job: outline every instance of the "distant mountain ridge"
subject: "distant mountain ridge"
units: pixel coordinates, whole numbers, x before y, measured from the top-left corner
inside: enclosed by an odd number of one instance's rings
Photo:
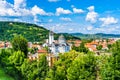
[[[48,39],[49,30],[46,29],[42,27],[35,24],[28,23],[18,22],[14,22],[0,21],[0,41],[7,41],[5,40],[10,41],[11,41],[12,38],[16,35],[21,35],[25,37],[28,41],[35,42],[42,42],[46,40],[44,39]],[[70,39],[81,39],[76,37],[75,37],[69,34],[64,34],[65,38],[69,40]],[[54,35],[56,40],[57,38],[58,40],[58,36],[61,35],[56,33]]]
[[[102,33],[90,34],[77,33],[69,33],[72,35],[76,37],[78,37],[82,39],[91,38],[120,38],[120,34],[108,34]]]

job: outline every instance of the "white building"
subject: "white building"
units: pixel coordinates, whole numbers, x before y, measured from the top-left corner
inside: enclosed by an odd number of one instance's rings
[[[69,52],[71,50],[71,46],[66,42],[66,40],[63,35],[59,36],[57,43],[55,43],[54,38],[54,33],[51,31],[50,30],[49,35],[48,43],[46,43],[42,46],[45,46],[43,47],[48,46],[49,50],[49,52],[54,54],[57,55],[58,53],[62,53]]]

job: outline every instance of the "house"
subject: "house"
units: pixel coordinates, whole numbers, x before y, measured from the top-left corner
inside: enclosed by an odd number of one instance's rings
[[[37,48],[39,50],[43,48],[41,45],[37,44],[32,44],[32,48]]]
[[[108,44],[112,44],[116,42],[114,39],[102,40],[103,39],[99,40],[96,40],[89,43],[86,43],[85,46],[86,47],[91,51],[97,52],[95,51],[97,51],[97,47],[98,45],[102,45],[102,50],[108,50]]]
[[[97,48],[98,43],[96,42],[92,42],[90,43],[86,43],[85,46],[86,47],[91,51],[97,51],[96,46]]]
[[[36,54],[29,54],[28,56],[29,60],[32,60],[30,61],[38,59],[39,55],[38,57],[38,53],[34,53]]]
[[[12,46],[10,42],[6,42],[0,41],[0,48],[12,48]]]
[[[68,43],[70,43],[75,46],[78,47],[79,47],[82,41],[80,40],[68,40]]]

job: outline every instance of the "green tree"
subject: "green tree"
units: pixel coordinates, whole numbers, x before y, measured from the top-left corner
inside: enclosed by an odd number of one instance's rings
[[[9,51],[8,53],[7,50],[3,49],[0,49],[0,66],[5,67],[8,62],[9,62],[8,59],[10,55]]]
[[[111,44],[107,44],[108,49],[111,49],[112,47],[112,45]]]
[[[41,80],[46,80],[44,79],[48,76],[47,75],[49,69],[48,62],[46,56],[47,55],[40,55],[40,57],[37,64],[38,70],[38,74],[37,78],[39,78]]]
[[[114,73],[114,80],[120,80],[120,40],[118,41],[114,44],[113,43],[112,50],[112,58],[113,56],[112,62],[112,66]]]
[[[96,50],[102,50],[102,45],[98,45],[96,48],[98,49]]]
[[[67,76],[68,80],[95,80],[96,78],[96,63],[94,55],[91,53],[85,54],[81,53],[78,57],[76,57],[74,61],[72,63],[70,67],[68,68],[67,73],[68,73]]]
[[[100,63],[102,64],[99,65],[100,71],[100,75],[102,80],[115,80],[114,77],[114,71],[112,62],[113,58],[111,55],[111,57],[105,56],[101,56],[101,60]]]
[[[83,42],[82,42],[79,47],[72,46],[74,47],[72,49],[77,51],[80,52],[88,53],[89,49],[88,51],[88,48],[86,48]]]
[[[26,59],[25,60],[21,67],[21,71],[23,76],[25,80],[37,80],[35,79],[40,80],[45,80],[45,79],[47,75],[47,73],[49,69],[46,57],[45,55],[40,55],[40,58],[38,60],[30,61]]]
[[[81,53],[74,51],[70,51],[70,52],[62,54],[59,55],[59,60],[55,62],[53,67],[49,70],[49,72],[47,80],[67,80],[67,70],[70,66],[72,62],[73,60],[74,62],[74,59]]]
[[[9,65],[9,57],[12,55],[13,51],[12,49],[0,49],[0,66],[4,68],[7,68],[5,67]]]
[[[87,53],[88,51],[88,49],[86,48],[84,43],[83,42],[80,44],[79,51],[79,52],[83,52]]]
[[[112,45],[112,55],[108,57],[106,61],[101,68],[101,75],[103,80],[120,80],[120,41],[118,41]]]
[[[27,41],[24,37],[20,36],[15,36],[12,41],[11,44],[12,42],[12,46],[15,51],[20,51],[24,52],[25,56],[26,57],[27,57],[28,51],[28,45]]]
[[[27,59],[25,59],[21,67],[21,72],[23,76],[23,79],[26,80],[35,80],[37,73],[38,73],[36,69],[37,69],[37,61],[30,61]]]
[[[23,52],[19,51],[15,51],[8,59],[9,59],[9,66],[8,64],[6,68],[7,70],[7,74],[8,74],[14,77],[15,75],[15,79],[22,79],[21,69],[20,68],[24,61],[25,56]]]
[[[20,70],[20,66],[23,64],[25,56],[23,52],[19,51],[15,52],[9,57],[10,64],[14,65],[18,70]]]
[[[4,69],[4,72],[10,76],[14,77],[16,80],[21,80],[21,72],[20,72],[20,68],[19,67],[20,67],[20,65],[15,65],[16,63],[19,63],[20,60],[17,61],[17,59],[20,59],[21,58],[21,56],[20,57],[21,53],[20,53],[20,55],[17,55],[16,52],[13,52],[13,50],[12,49],[3,49],[0,51],[0,64],[1,66]],[[23,62],[22,60],[21,62]],[[23,54],[24,55],[24,54]],[[13,57],[14,56],[14,57]],[[22,58],[23,59],[23,58]],[[19,70],[18,70],[19,69]]]

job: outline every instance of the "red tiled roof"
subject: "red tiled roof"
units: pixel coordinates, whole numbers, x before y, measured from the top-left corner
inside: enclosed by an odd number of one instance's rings
[[[39,50],[36,52],[41,53],[47,53],[47,51],[45,50]]]
[[[4,44],[0,44],[0,47],[4,47]]]
[[[87,44],[84,46],[93,51],[94,51],[98,50],[96,48],[93,44]]]

